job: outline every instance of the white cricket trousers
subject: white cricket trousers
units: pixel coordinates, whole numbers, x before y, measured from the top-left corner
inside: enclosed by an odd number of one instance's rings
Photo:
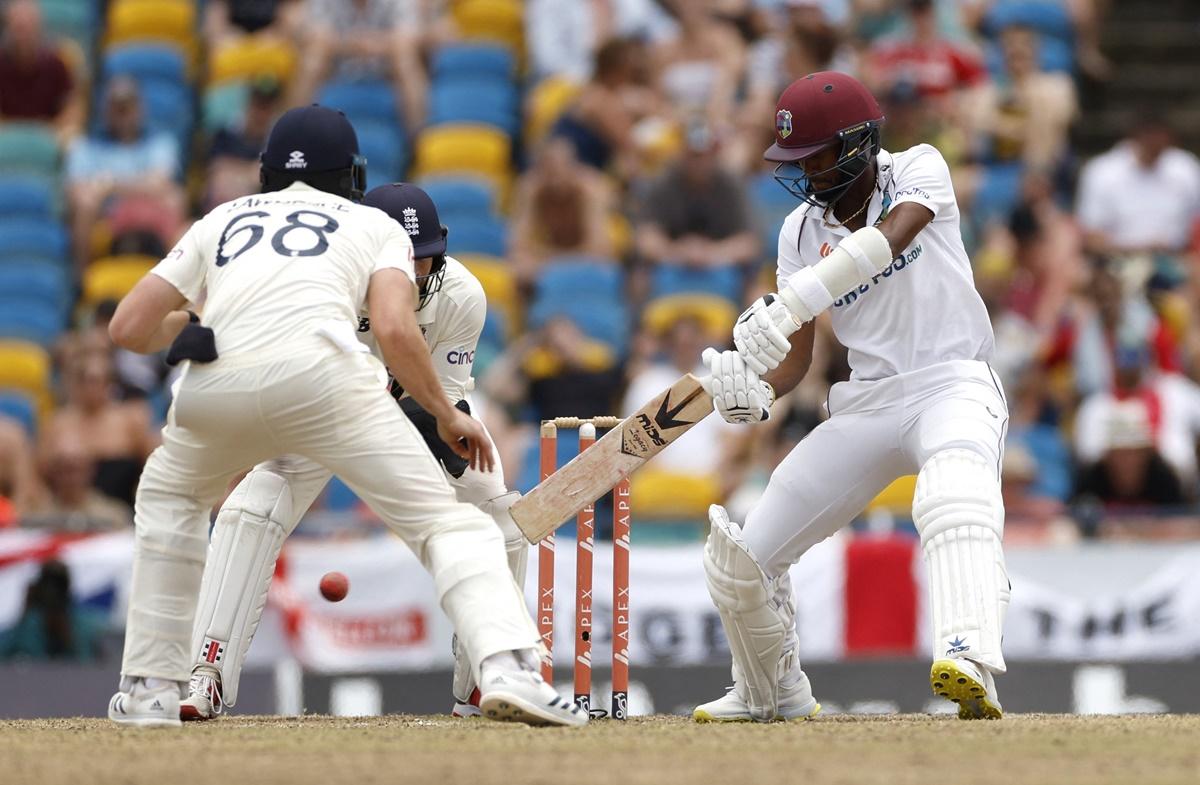
[[[193,664],[192,629],[206,553],[210,510],[236,474],[264,460],[291,453],[315,460],[338,476],[409,545],[434,578],[437,596],[475,664],[497,652],[538,647],[538,634],[507,565],[502,536],[492,520],[472,505],[458,502],[439,465],[386,390],[384,365],[368,353],[342,352],[323,339],[313,338],[280,348],[272,357],[223,358],[208,366],[190,364],[179,383],[160,447],[149,458],[138,488],[135,507],[136,542],[122,675],[187,681]]]
[[[845,382],[834,386],[827,401],[831,417],[808,434],[776,467],[760,500],[749,513],[743,529],[743,537],[768,577],[780,576],[811,547],[850,523],[878,493],[899,477],[918,473],[929,457],[942,450],[964,447],[985,457],[999,473],[1008,418],[1007,406],[999,381],[986,363],[975,361],[951,361],[880,380]]]

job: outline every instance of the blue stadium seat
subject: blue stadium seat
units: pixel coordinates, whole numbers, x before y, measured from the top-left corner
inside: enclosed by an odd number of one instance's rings
[[[144,117],[148,128],[172,134],[178,141],[181,161],[185,161],[190,147],[190,139],[194,124],[194,114],[193,99],[190,88],[184,85],[152,80],[140,82],[141,97]]]
[[[151,81],[172,83],[183,86],[187,84],[187,71],[183,53],[177,48],[161,44],[130,44],[109,49],[104,55],[102,67],[102,76],[105,81],[119,75],[131,76],[140,83]]]
[[[990,4],[983,20],[983,30],[986,35],[993,36],[1005,28],[1016,25],[1031,28],[1045,37],[1052,37],[1069,44],[1074,39],[1074,26],[1065,3],[1060,0],[1000,0]]]
[[[757,218],[762,248],[760,255],[764,258],[775,259],[778,243],[779,232],[787,216],[802,203],[776,181],[772,172],[765,172],[753,176],[748,185],[748,193],[752,206],[752,211]]]
[[[48,126],[36,123],[6,123],[0,130],[0,172],[30,174],[52,178],[57,176],[60,157],[59,147],[55,136]]]
[[[744,280],[743,269],[732,265],[720,267],[700,269],[671,264],[658,264],[653,269],[651,275],[651,299],[677,294],[692,293],[710,294],[725,298],[736,304],[740,303]]]
[[[29,175],[0,177],[0,218],[6,220],[14,218],[51,219],[56,211],[55,189],[52,182],[45,178]]]
[[[1072,44],[1055,38],[1044,37],[1038,40],[1038,59],[1040,68],[1045,72],[1074,73],[1074,52]],[[993,42],[986,46],[984,52],[985,64],[990,74],[995,78],[1002,78],[1005,70],[1002,53],[999,44]]]
[[[367,158],[368,187],[372,188],[381,185],[402,180],[407,166],[409,154],[405,137],[394,125],[377,122],[371,122],[355,125],[361,154]]]
[[[0,301],[23,300],[40,303],[61,311],[69,305],[69,288],[64,269],[60,265],[34,262],[0,261]]]
[[[476,123],[494,126],[501,129],[510,136],[515,136],[519,131],[519,104],[515,87],[508,82],[497,80],[457,79],[449,81],[435,83],[430,89],[429,125],[452,123]]]
[[[624,296],[623,275],[617,263],[576,258],[568,261],[561,260],[548,265],[538,275],[536,296],[529,310],[528,323],[536,329],[555,317],[564,316],[572,320],[590,337],[608,344],[620,355],[624,352],[628,342],[630,317]]]
[[[0,390],[0,415],[10,418],[21,424],[31,439],[36,436],[37,416],[35,407],[31,398],[25,394],[15,390]]]
[[[507,248],[507,227],[503,222],[493,216],[475,216],[468,219],[464,216],[455,222],[448,239],[454,253],[466,253],[484,254],[502,258],[506,256]]]
[[[495,197],[491,187],[486,181],[464,178],[435,178],[420,181],[418,185],[428,194],[436,206],[443,222],[453,230],[455,225],[452,216],[470,216],[489,215],[493,213],[495,204]]]
[[[381,80],[365,80],[361,81],[331,82],[325,84],[318,93],[317,103],[342,111],[356,127],[365,123],[383,123],[398,128],[402,127],[402,116],[397,107],[394,90],[389,82]]]
[[[68,248],[68,237],[63,227],[56,222],[46,219],[15,219],[0,222],[0,261],[9,260],[21,261],[38,260],[49,260],[60,262],[66,259]]]
[[[472,44],[449,44],[438,49],[434,54],[431,66],[431,71],[434,81],[449,77],[480,76],[500,77],[511,80],[516,71],[516,62],[512,52],[503,46],[479,43]]]
[[[52,346],[67,326],[63,311],[38,302],[33,302],[22,299],[11,299],[0,292],[0,339],[15,339],[27,341],[46,347]]]

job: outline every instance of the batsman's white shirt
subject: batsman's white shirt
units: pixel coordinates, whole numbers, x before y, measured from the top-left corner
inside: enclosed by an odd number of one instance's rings
[[[994,334],[983,302],[975,288],[970,263],[962,242],[958,210],[947,165],[937,149],[923,144],[893,155],[883,150],[878,156],[877,187],[867,211],[867,225],[874,225],[898,204],[912,201],[929,209],[935,217],[885,271],[866,284],[837,298],[831,311],[832,323],[837,338],[848,350],[853,380],[873,380],[911,371],[949,360],[991,360]],[[822,208],[804,205],[788,216],[780,233],[777,273],[780,283],[803,266],[815,264],[851,233],[843,227],[825,222]]]
[[[300,182],[280,191],[244,197],[220,205],[196,223],[152,272],[175,286],[190,302],[198,303],[207,290],[203,322],[215,332],[218,354],[224,358],[259,352],[275,352],[298,338],[318,335],[329,323],[345,323],[347,336],[363,308],[371,274],[380,269],[395,267],[414,279],[413,247],[404,229],[383,212],[313,188]]]
[[[1002,389],[987,363],[993,351],[993,332],[983,303],[974,286],[970,264],[961,240],[958,211],[947,166],[935,148],[923,144],[902,153],[879,153],[877,188],[867,210],[871,226],[902,202],[915,202],[931,210],[933,217],[888,269],[863,286],[838,298],[830,312],[836,337],[848,348],[852,379],[834,386],[827,401],[831,418],[816,428],[777,466],[764,493],[749,514],[742,534],[768,576],[780,575],[808,549],[849,523],[880,491],[900,476],[917,473],[929,457],[942,450],[965,447],[982,455],[999,470],[1008,413]],[[822,209],[804,205],[789,216],[780,233],[778,275],[780,280],[825,256],[850,232],[825,222]]]

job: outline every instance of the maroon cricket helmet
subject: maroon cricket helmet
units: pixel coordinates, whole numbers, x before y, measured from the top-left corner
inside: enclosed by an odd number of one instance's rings
[[[775,143],[763,154],[766,160],[777,162],[792,162],[800,160],[858,131],[878,127],[884,119],[882,110],[874,97],[861,82],[847,74],[834,71],[821,71],[799,78],[786,88],[778,100],[775,118]]]

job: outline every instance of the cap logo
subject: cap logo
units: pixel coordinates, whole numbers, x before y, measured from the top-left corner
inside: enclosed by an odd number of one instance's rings
[[[285,165],[285,169],[304,169],[308,166],[303,152],[299,150],[295,150],[290,153],[289,158]]]
[[[786,109],[780,109],[776,115],[776,131],[781,139],[785,139],[791,134],[793,129],[792,120],[792,113]]]
[[[414,236],[418,235],[420,231],[419,222],[416,209],[410,206],[403,209],[402,214],[403,227],[410,236]]]

